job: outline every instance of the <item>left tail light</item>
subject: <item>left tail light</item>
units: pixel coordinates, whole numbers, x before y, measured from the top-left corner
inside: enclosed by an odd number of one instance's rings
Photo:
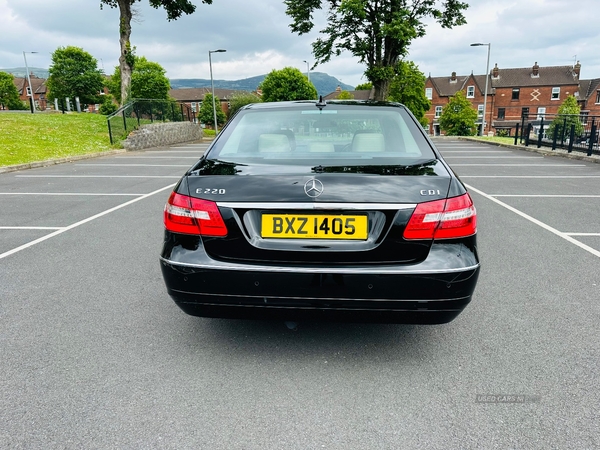
[[[222,237],[227,235],[227,229],[216,203],[211,201],[199,199],[172,192],[164,209],[164,223],[167,230],[176,233]]]
[[[470,236],[475,234],[477,230],[477,220],[476,211],[471,198],[467,192],[466,194],[456,197],[418,204],[411,217],[405,229],[404,234],[404,239],[452,239]]]

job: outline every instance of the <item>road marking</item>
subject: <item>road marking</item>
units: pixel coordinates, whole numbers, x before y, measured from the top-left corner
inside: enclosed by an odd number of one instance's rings
[[[46,192],[42,193],[28,192],[8,192],[6,193],[0,192],[0,195],[20,195],[51,196],[126,196],[137,197],[145,194],[132,194],[110,193],[59,193],[61,192],[54,193],[50,193]]]
[[[169,189],[173,188],[176,184],[172,184],[159,189],[131,200],[115,207],[109,209],[83,220],[63,228],[59,229],[54,232],[30,242],[8,251],[0,254],[0,259],[7,257],[56,236],[106,215],[137,202]]]
[[[197,150],[164,150],[148,151],[143,153],[166,153],[170,154],[175,153],[192,153],[196,154],[200,151],[206,150],[209,147],[207,146],[203,147],[197,147]]]
[[[61,230],[65,227],[18,227],[0,226],[0,230]]]
[[[593,175],[589,175],[557,176],[553,175],[547,176],[539,176],[527,175],[523,176],[511,175],[493,175],[489,176],[483,175],[460,175],[460,178],[514,178],[537,179],[573,179],[596,178],[600,178],[600,176]]]
[[[134,176],[126,175],[121,176],[117,175],[17,175],[14,177],[25,178],[159,178],[178,179],[182,177],[180,175],[172,176],[164,176],[142,175],[138,175]]]
[[[508,150],[506,151],[499,150],[497,151],[482,151],[462,150],[450,150],[441,152],[445,154],[449,153],[456,154],[460,153],[475,154],[482,154],[501,153],[505,154],[507,153],[511,153],[513,152]]]
[[[471,163],[459,164],[453,163],[451,167],[463,166],[467,166],[490,167],[494,166],[499,167],[557,167],[578,168],[587,167],[587,164],[501,164],[503,163],[496,164],[492,163],[488,164],[484,163],[479,164],[475,163]]]
[[[563,239],[587,251],[595,256],[600,257],[600,251],[586,245],[578,241],[567,234],[559,231],[554,228],[503,202],[493,197],[488,194],[469,185],[465,185],[469,190],[474,192],[511,211],[525,219],[537,225]]]
[[[189,168],[191,165],[182,165],[160,164],[121,164],[99,163],[77,163],[73,165],[82,166],[95,166],[118,167],[182,167]]]
[[[600,195],[574,195],[552,194],[524,194],[526,195],[518,194],[490,194],[490,196],[495,198],[502,197],[517,197],[515,198],[521,197],[528,198],[526,197],[539,198],[600,198]]]
[[[140,155],[138,156],[120,156],[117,158],[122,159],[175,159],[190,159],[199,160],[199,155],[198,157],[180,156],[150,156]]]
[[[455,159],[459,158],[464,159],[544,159],[544,157],[542,156],[447,156],[449,157],[445,157],[445,159]]]

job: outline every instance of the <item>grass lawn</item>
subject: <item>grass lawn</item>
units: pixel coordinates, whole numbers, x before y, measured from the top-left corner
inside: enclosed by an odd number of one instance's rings
[[[106,120],[106,116],[97,114],[81,113],[60,114],[54,113],[0,113],[0,166],[20,164],[111,150]]]

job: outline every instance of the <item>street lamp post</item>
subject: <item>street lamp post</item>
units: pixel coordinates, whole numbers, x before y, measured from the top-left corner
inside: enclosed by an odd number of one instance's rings
[[[490,57],[491,43],[474,43],[470,46],[488,46],[487,59],[486,72],[485,76],[486,76],[484,96],[484,102],[482,122],[481,130],[480,135],[483,136],[484,132],[485,124],[487,100],[488,87],[489,73],[489,65]]]
[[[305,60],[302,62],[306,63],[307,67],[307,78],[310,83],[310,71],[309,62]]]
[[[27,52],[23,51],[24,60],[25,64],[26,72],[27,79],[30,91],[30,105],[31,113],[33,114],[35,110],[34,99],[34,95],[33,88],[31,82],[30,75],[26,58],[26,53],[29,53],[34,54],[38,52]]]
[[[226,50],[224,49],[217,49],[219,50],[209,51],[209,62],[211,82],[212,98],[213,110],[214,122],[215,138],[218,132],[217,119],[215,101],[214,86],[212,68],[211,54],[213,53],[217,53],[226,52]]]

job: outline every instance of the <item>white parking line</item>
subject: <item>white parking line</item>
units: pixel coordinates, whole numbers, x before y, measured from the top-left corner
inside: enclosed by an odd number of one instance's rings
[[[92,221],[103,216],[142,200],[169,189],[173,188],[174,184],[169,185],[124,203],[115,207],[109,209],[83,220],[63,228],[58,229],[54,232],[1,254],[0,255],[0,259],[7,257],[58,235]]]
[[[464,159],[539,159],[544,159],[544,156],[449,156],[443,158],[448,159],[455,159],[459,158]]]
[[[120,156],[117,158],[122,159],[191,159],[198,160],[199,158],[200,157],[180,156],[148,156],[141,155],[137,156]]]
[[[536,198],[600,198],[600,195],[574,195],[552,194],[495,194],[488,194],[492,197],[498,198],[499,197],[520,197],[529,198],[527,197]]]
[[[14,177],[25,178],[157,178],[178,179],[182,176],[165,176],[143,175],[138,175],[134,176],[130,175],[122,175],[124,176],[116,175],[17,175]]]
[[[596,178],[600,178],[600,176],[593,175],[589,175],[558,176],[554,175],[544,176],[539,176],[527,175],[523,176],[517,175],[493,175],[489,176],[483,175],[460,175],[460,178],[512,178],[535,179],[575,179]]]
[[[40,196],[126,196],[137,197],[145,194],[132,194],[110,193],[63,193],[59,192],[55,193],[42,192],[44,193],[26,192],[5,192],[7,193],[0,192],[0,195],[22,195],[29,196],[27,195]]]
[[[600,237],[600,233],[564,233],[565,235],[570,236],[584,236]]]
[[[453,163],[451,167],[464,166],[490,167],[494,166],[499,167],[557,167],[576,168],[587,167],[587,164],[500,164],[496,164],[492,163],[488,164],[484,163],[479,164],[475,163],[469,164],[471,163],[459,164]]]
[[[197,150],[160,150],[144,152],[144,154],[147,153],[166,153],[170,154],[177,153],[189,153],[198,154],[200,150],[201,151],[205,150],[209,147],[198,147]]]
[[[77,163],[73,165],[82,166],[92,166],[115,167],[183,167],[187,168],[191,165],[183,165],[161,164],[119,164],[97,163]]]
[[[505,203],[489,195],[484,192],[469,185],[465,185],[469,190],[474,192],[509,210],[535,224],[569,242],[587,251],[595,256],[600,257],[600,251],[586,245],[574,239],[566,233],[561,232],[552,227]]]
[[[483,151],[461,150],[447,150],[449,151],[444,151],[441,153],[448,154],[482,154],[501,153],[505,154],[508,153],[512,153],[512,151],[506,151],[500,150],[496,151],[496,150],[492,151],[492,150],[487,151]]]

